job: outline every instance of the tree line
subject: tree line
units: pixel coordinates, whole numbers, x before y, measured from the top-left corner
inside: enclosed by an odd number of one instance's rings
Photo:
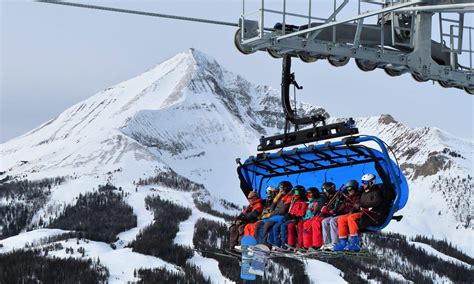
[[[65,177],[55,177],[53,178],[47,178],[39,180],[28,180],[12,181],[0,183],[0,200],[5,199],[1,207],[0,205],[0,227],[2,228],[0,232],[0,239],[19,234],[23,230],[28,229],[33,217],[46,203],[51,193],[51,187],[59,185],[65,181]]]
[[[67,206],[59,217],[48,226],[52,228],[75,231],[78,238],[84,238],[92,240],[110,243],[115,242],[119,233],[137,226],[137,218],[133,213],[133,208],[124,201],[124,193],[111,184],[103,186],[100,186],[98,191],[79,195],[76,204]]]
[[[96,283],[106,283],[109,276],[108,270],[103,266],[90,260],[80,260],[73,258],[66,258],[68,259],[43,257],[40,250],[18,250],[4,254],[0,254],[0,283],[79,283],[83,284]]]
[[[161,185],[175,189],[179,190],[188,191],[196,191],[204,189],[204,185],[194,182],[178,174],[171,169],[165,172],[161,172],[154,176],[143,179],[139,179],[135,184],[139,186],[150,185],[154,184]]]
[[[179,223],[189,218],[192,212],[189,208],[183,207],[167,200],[163,200],[158,196],[152,197],[148,195],[145,199],[145,203],[148,209],[153,210],[154,214],[154,223],[146,227],[138,234],[136,238],[131,244],[133,251],[148,255],[152,255],[185,268],[186,261],[195,253],[191,248],[174,244],[173,241],[179,229]]]

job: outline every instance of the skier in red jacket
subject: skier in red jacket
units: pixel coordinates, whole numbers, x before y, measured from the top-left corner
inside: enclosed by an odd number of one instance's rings
[[[293,188],[293,195],[288,214],[285,216],[285,220],[280,226],[280,241],[277,245],[285,249],[289,246],[294,246],[296,242],[296,226],[304,216],[306,212],[308,206],[306,198],[305,187],[298,185]]]

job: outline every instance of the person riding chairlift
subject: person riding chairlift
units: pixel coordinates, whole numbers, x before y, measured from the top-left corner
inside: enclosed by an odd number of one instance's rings
[[[273,244],[275,247],[286,248],[291,242],[294,246],[296,233],[295,231],[296,225],[301,219],[305,214],[308,205],[306,202],[306,195],[305,188],[300,185],[296,185],[293,190],[293,194],[291,204],[289,208],[289,212],[287,214],[279,227],[275,224],[272,229],[273,238],[274,242]]]
[[[333,250],[339,241],[338,234],[338,225],[337,221],[341,215],[357,212],[355,206],[359,204],[361,193],[359,190],[359,183],[355,180],[349,180],[344,186],[342,190],[339,195],[340,203],[331,210],[332,216],[325,218],[322,222],[322,227],[323,239],[324,243],[320,250]]]
[[[319,190],[315,187],[310,187],[306,192],[306,200],[307,198],[306,206],[306,210],[303,215],[297,223],[293,222],[288,224],[288,233],[287,248],[294,250],[299,250],[304,247],[303,238],[305,223],[307,223],[306,227],[309,227],[310,221],[315,215],[318,205],[317,201],[319,200],[320,196]]]
[[[327,205],[331,205],[334,201],[335,195],[337,192],[335,184],[331,182],[325,182],[321,187],[323,192],[320,196],[315,209],[315,216],[307,222],[304,223],[303,238],[303,243],[304,247],[310,251],[317,251],[323,244],[323,240],[321,227],[321,223],[326,216],[331,216]]]
[[[274,199],[278,192],[276,188],[272,186],[268,186],[266,189],[266,198],[264,201],[264,207],[263,211],[256,222],[250,223],[245,226],[244,231],[244,236],[248,235],[253,237],[257,240],[256,231],[256,223],[263,218],[261,217],[271,213],[273,203]],[[259,242],[263,242],[262,240]]]
[[[293,186],[289,181],[283,181],[279,183],[279,188],[280,192],[274,198],[271,212],[263,216],[261,220],[256,223],[255,233],[256,235],[257,243],[262,243],[268,245],[268,241],[273,241],[271,234],[271,229],[274,224],[282,221],[285,215],[288,211],[291,201],[291,197],[292,197],[290,192]]]
[[[362,193],[360,199],[360,203],[354,205],[354,209],[358,209],[358,212],[346,214],[339,217],[338,222],[338,227],[339,243],[334,247],[334,251],[341,251],[345,250],[358,252],[360,251],[359,228],[361,228],[358,222],[359,222],[363,215],[365,217],[372,220],[371,225],[379,224],[382,220],[379,211],[383,207],[387,207],[383,197],[382,188],[379,186],[375,186],[376,176],[372,174],[366,174],[362,176]]]
[[[244,229],[247,223],[255,222],[262,212],[263,210],[263,200],[259,197],[255,191],[250,191],[247,197],[249,204],[243,211],[236,219],[233,225],[232,224],[229,230],[230,232],[229,243],[230,241],[230,250],[234,250],[235,246],[239,244],[242,237],[243,237]]]

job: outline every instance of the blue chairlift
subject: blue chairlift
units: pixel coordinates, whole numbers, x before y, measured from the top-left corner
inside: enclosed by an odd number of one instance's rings
[[[350,136],[338,141],[312,146],[296,148],[289,150],[282,150],[271,153],[259,153],[258,155],[249,157],[243,164],[239,162],[238,173],[243,193],[247,195],[249,191],[254,190],[259,193],[262,198],[266,197],[265,191],[266,187],[271,185],[276,186],[280,181],[287,180],[294,185],[302,185],[307,188],[312,186],[320,188],[321,184],[327,181],[334,182],[340,191],[344,183],[351,179],[360,180],[363,174],[372,173],[378,177],[376,183],[381,184],[384,190],[390,190],[395,193],[391,204],[391,208],[383,223],[368,227],[367,230],[378,231],[386,227],[393,218],[399,221],[400,217],[393,214],[403,208],[407,203],[409,191],[406,179],[398,165],[390,157],[384,142],[379,138],[372,136]]]

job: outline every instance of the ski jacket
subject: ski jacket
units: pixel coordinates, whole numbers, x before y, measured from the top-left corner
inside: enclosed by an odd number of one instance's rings
[[[335,214],[338,215],[342,215],[355,212],[355,208],[359,206],[361,196],[361,192],[358,192],[351,196],[347,193],[341,205],[335,210]]]
[[[273,211],[282,197],[286,195],[285,194],[281,192],[280,192],[273,198],[271,207],[271,211]]]
[[[249,206],[247,206],[243,212],[244,215],[247,220],[255,220],[263,211],[263,200],[260,198],[253,198],[250,202]]]
[[[263,212],[262,211],[262,215],[269,214],[272,210],[272,206],[274,201],[274,197],[267,197],[269,198],[265,199]]]
[[[303,200],[299,199],[295,201],[294,202],[291,206],[290,205],[289,212],[290,218],[299,218],[305,216],[306,210],[308,206],[308,204]]]
[[[324,206],[325,206],[328,201],[327,197],[323,194],[321,194],[319,198],[316,201],[316,205],[314,207],[313,213],[314,215],[318,215],[321,214],[321,211]]]
[[[391,189],[387,189],[380,185],[374,185],[366,192],[364,191],[361,196],[360,203],[361,208],[364,213],[361,217],[358,222],[360,228],[365,228],[369,226],[377,226],[383,223],[386,219],[389,213],[392,206],[393,195],[392,194]]]
[[[343,195],[339,193],[341,192],[336,192],[327,197],[324,195],[321,196],[325,199],[323,199],[322,207],[320,209],[319,208],[321,217],[329,217],[334,215],[334,212],[339,205],[341,201],[341,196]],[[331,202],[331,204],[327,203]]]
[[[363,191],[360,198],[360,206],[364,208],[370,208],[377,207],[381,205],[383,201],[382,191],[381,188],[377,187],[373,186],[375,187],[371,187],[368,191]]]
[[[342,205],[345,199],[344,194],[348,194],[346,192],[342,191],[343,192],[340,191],[336,192],[337,196],[336,195],[335,199],[329,207],[329,210],[336,212],[338,208]],[[328,199],[330,200],[335,196],[333,195]]]
[[[317,205],[317,200],[315,199],[311,199],[306,202],[307,204],[307,208],[305,214],[306,215],[302,218],[305,220],[308,220],[314,217],[315,216],[314,212]]]
[[[291,202],[292,196],[289,194],[285,194],[287,195],[282,196],[276,205],[275,208],[270,215],[271,216],[283,215],[284,216],[288,211]]]

